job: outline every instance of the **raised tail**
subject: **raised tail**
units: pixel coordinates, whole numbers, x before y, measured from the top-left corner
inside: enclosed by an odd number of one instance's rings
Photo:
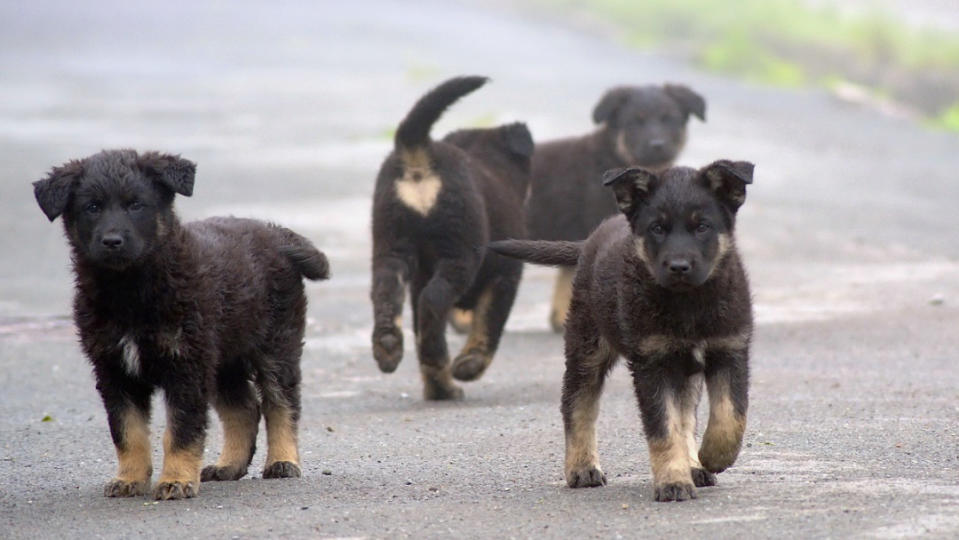
[[[280,242],[277,248],[281,254],[287,257],[302,276],[310,280],[324,280],[330,278],[330,269],[327,257],[320,251],[306,238],[284,227],[274,225],[273,230],[280,238]]]
[[[537,264],[557,266],[576,266],[585,242],[558,241],[507,240],[492,242],[488,245],[489,249],[499,254]]]
[[[450,79],[433,89],[419,99],[398,127],[395,136],[396,150],[410,150],[423,147],[428,143],[430,131],[433,125],[447,108],[461,97],[475,90],[487,82],[488,78],[480,76],[464,76]]]

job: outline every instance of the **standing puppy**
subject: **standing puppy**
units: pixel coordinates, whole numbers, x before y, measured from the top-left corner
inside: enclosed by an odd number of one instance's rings
[[[598,461],[595,426],[603,381],[619,356],[624,356],[632,374],[650,454],[656,501],[694,499],[696,486],[715,486],[715,475],[732,465],[739,453],[746,422],[748,375],[748,352],[752,331],[752,312],[748,281],[734,243],[735,215],[745,199],[745,186],[752,181],[753,164],[720,160],[699,170],[682,167],[669,169],[659,174],[637,168],[609,171],[604,183],[612,187],[622,215],[605,221],[585,242],[504,241],[491,244],[493,251],[541,264],[576,266],[571,306],[565,334],[566,367],[562,403],[566,440],[565,474],[569,487],[603,486],[607,481]],[[704,378],[708,390],[710,406],[709,420],[698,455],[695,447],[696,411]]]
[[[461,77],[448,80],[421,98],[397,128],[394,151],[385,159],[377,178],[373,206],[372,300],[374,309],[373,354],[382,372],[394,372],[404,353],[400,320],[406,287],[410,291],[416,347],[424,384],[424,399],[459,399],[464,395],[452,378],[467,381],[479,378],[492,360],[515,296],[522,270],[521,262],[486,252],[485,245],[491,240],[525,236],[522,204],[528,185],[532,139],[525,125],[517,123],[490,129],[473,129],[454,132],[441,141],[431,141],[429,131],[448,105],[487,82],[484,77]],[[468,340],[451,366],[445,336],[445,322],[453,306],[474,311]]]
[[[532,162],[531,191],[527,205],[529,234],[532,239],[577,241],[584,239],[606,218],[617,213],[616,200],[597,180],[606,170],[637,165],[652,170],[661,170],[670,166],[683,148],[686,140],[686,126],[690,114],[705,121],[705,100],[686,86],[667,84],[662,86],[622,86],[607,91],[593,110],[593,120],[600,128],[588,135],[551,141],[538,145]],[[555,287],[549,322],[555,331],[562,332],[570,300],[572,269],[561,268]]]
[[[47,178],[34,183],[36,200],[51,221],[62,214],[76,277],[74,316],[83,349],[90,360],[107,415],[119,462],[118,475],[105,486],[105,496],[135,496],[148,491],[152,473],[149,431],[151,396],[157,387],[164,391],[167,415],[163,465],[154,493],[156,499],[177,499],[196,496],[201,480],[235,480],[244,476],[253,456],[261,409],[266,421],[268,449],[263,478],[300,477],[296,435],[300,409],[300,361],[306,306],[302,277],[313,280],[328,278],[328,260],[308,240],[287,229],[247,219],[217,218],[181,225],[173,210],[174,194],[192,195],[195,164],[175,156],[151,152],[139,155],[133,150],[105,151],[53,169]],[[200,470],[209,402],[215,407],[224,426],[224,446],[217,463]]]

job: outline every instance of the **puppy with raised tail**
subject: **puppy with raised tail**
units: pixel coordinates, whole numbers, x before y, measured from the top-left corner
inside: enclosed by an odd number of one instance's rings
[[[50,221],[61,215],[71,250],[76,282],[73,313],[83,349],[94,369],[97,386],[105,408],[119,463],[118,475],[105,486],[106,497],[136,496],[149,491],[152,473],[149,424],[152,394],[159,387],[165,394],[167,427],[163,439],[163,465],[153,494],[156,499],[179,499],[197,496],[200,480],[236,480],[244,476],[253,457],[261,411],[266,423],[268,446],[263,478],[300,477],[297,431],[300,409],[300,360],[305,322],[306,299],[302,279],[326,279],[330,273],[326,257],[305,238],[282,227],[247,219],[217,218],[182,225],[173,211],[174,195],[192,195],[196,165],[180,156],[112,149],[54,168],[47,177],[34,183],[36,200]],[[209,402],[213,404],[224,426],[224,447],[217,462],[201,470]]]
[[[437,141],[429,137],[432,126],[452,103],[486,83],[486,77],[469,76],[449,79],[421,97],[397,127],[394,150],[385,158],[377,178],[372,211],[372,299],[374,315],[372,345],[374,358],[382,372],[394,372],[403,356],[402,307],[408,290],[413,312],[412,323],[425,400],[461,399],[464,391],[453,380],[472,381],[480,378],[492,362],[514,300],[522,271],[522,262],[487,252],[485,245],[491,240],[526,237],[522,205],[528,186],[533,140],[525,124],[513,123],[492,128],[458,130]],[[451,362],[445,336],[446,321],[454,308],[473,312],[468,337],[461,351]]]
[[[612,188],[621,214],[602,223],[584,242],[509,240],[490,244],[492,251],[534,263],[576,267],[571,306],[565,333],[566,366],[562,399],[566,444],[565,476],[570,488],[600,486],[606,483],[597,452],[595,424],[603,381],[620,355],[625,358],[632,375],[649,449],[656,501],[680,501],[696,497],[696,486],[715,486],[716,474],[730,467],[739,455],[745,427],[748,398],[748,357],[753,325],[749,284],[734,242],[735,219],[753,175],[752,163],[721,160],[697,170],[682,166],[656,173],[638,167],[608,171],[603,182]],[[711,411],[700,449],[695,448],[696,411],[705,380]]]

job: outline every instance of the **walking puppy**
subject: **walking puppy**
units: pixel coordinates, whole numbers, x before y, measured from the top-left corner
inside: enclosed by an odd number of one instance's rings
[[[119,462],[118,475],[104,487],[106,497],[143,495],[149,488],[152,474],[149,428],[151,397],[156,387],[164,390],[167,416],[162,470],[153,494],[157,500],[195,497],[201,480],[235,480],[244,476],[253,456],[261,409],[266,421],[268,448],[263,478],[299,477],[297,427],[300,411],[300,366],[306,303],[302,278],[314,280],[328,278],[327,258],[306,239],[285,228],[245,219],[217,218],[181,225],[173,210],[174,194],[192,195],[195,164],[175,156],[151,152],[139,155],[134,150],[111,150],[54,168],[47,178],[34,183],[36,200],[51,222],[62,214],[76,277],[74,316],[83,349],[93,366],[98,390],[104,403]],[[200,470],[206,429],[208,401],[214,405],[224,426],[224,446],[217,463]]]
[[[593,120],[600,128],[588,135],[551,141],[538,145],[532,163],[532,185],[527,207],[530,238],[545,240],[563,240],[576,241],[584,239],[606,218],[617,213],[616,200],[597,180],[606,170],[631,166],[639,166],[656,171],[669,167],[683,148],[686,138],[686,126],[690,114],[705,121],[705,100],[686,86],[667,84],[662,86],[625,86],[608,90],[593,110]],[[555,287],[549,323],[556,332],[562,332],[570,299],[573,269],[561,268]]]
[[[493,251],[539,264],[576,266],[572,300],[565,336],[566,367],[562,403],[566,442],[565,476],[570,488],[605,485],[606,480],[597,456],[595,424],[603,381],[619,356],[625,357],[633,378],[648,445],[657,501],[679,501],[696,497],[695,486],[715,486],[715,475],[733,464],[740,450],[746,420],[748,379],[748,352],[752,330],[752,310],[747,278],[734,243],[735,214],[745,199],[745,185],[752,182],[752,163],[719,161],[698,170],[683,167],[671,168],[659,174],[635,167],[608,172],[604,183],[612,188],[622,215],[607,220],[584,242],[503,241],[490,244]],[[695,444],[696,412],[704,379],[709,393],[710,417],[697,455]]]
[[[431,141],[429,131],[448,105],[487,82],[484,77],[460,77],[445,82],[421,98],[397,128],[394,151],[386,158],[377,177],[373,206],[372,304],[374,309],[373,354],[382,372],[394,372],[403,355],[403,342],[400,321],[406,286],[409,287],[417,352],[424,384],[424,397],[429,400],[460,399],[464,392],[452,380],[473,381],[481,376],[492,360],[515,296],[522,270],[522,262],[486,252],[485,245],[491,240],[525,236],[522,207],[529,180],[529,165],[534,143],[525,125],[517,123],[490,129],[473,129],[454,132],[441,141]],[[453,307],[474,311],[471,326],[464,348],[450,365],[445,333],[446,318]]]

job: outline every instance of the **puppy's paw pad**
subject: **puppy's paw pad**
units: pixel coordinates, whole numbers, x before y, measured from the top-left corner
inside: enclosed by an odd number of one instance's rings
[[[573,470],[567,473],[567,485],[572,488],[595,487],[605,486],[607,482],[605,473],[597,466],[590,466]]]
[[[301,470],[298,464],[287,461],[277,461],[264,468],[262,475],[263,479],[296,478],[301,477]]]
[[[484,354],[473,352],[458,356],[454,361],[452,367],[452,374],[455,379],[462,381],[473,381],[479,379],[483,374],[490,363],[490,358]]]
[[[225,466],[221,467],[215,465],[211,465],[204,468],[201,473],[201,482],[216,481],[231,481],[240,479],[247,474],[247,467]]]
[[[130,497],[144,495],[149,489],[149,481],[129,481],[118,479],[113,479],[104,486],[104,495],[107,497]]]
[[[198,487],[196,483],[191,481],[160,481],[157,485],[154,491],[154,498],[157,500],[175,500],[195,497],[198,493]]]
[[[402,358],[403,352],[403,339],[402,332],[397,328],[394,327],[390,328],[379,328],[375,330],[372,337],[374,357],[383,373],[391,373],[396,370]]]
[[[717,479],[715,475],[704,469],[698,468],[693,468],[691,471],[693,482],[696,487],[706,487],[715,486],[717,483]]]
[[[452,383],[445,384],[435,383],[425,383],[423,394],[425,400],[436,401],[455,401],[464,399],[465,395],[463,389]]]
[[[672,483],[660,485],[655,487],[654,497],[656,501],[660,502],[679,501],[683,501],[697,498],[695,487],[692,483],[687,484],[683,483]]]

